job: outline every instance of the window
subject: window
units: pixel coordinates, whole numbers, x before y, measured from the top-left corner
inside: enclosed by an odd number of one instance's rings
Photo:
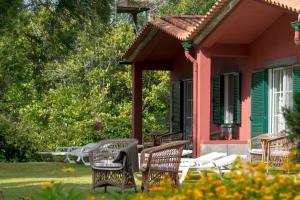
[[[293,87],[292,74],[293,70],[290,66],[285,68],[278,68],[270,69],[269,72],[269,128],[269,132],[272,133],[277,133],[286,130],[287,126],[283,115],[283,108],[289,108],[292,106],[293,96],[293,90],[292,85]]]
[[[231,73],[231,75],[225,75],[224,78],[224,123],[227,124],[232,124],[234,121],[233,122],[234,104],[234,77]]]
[[[270,69],[266,69],[259,71],[255,71],[252,73],[251,90],[251,136],[254,137],[261,134],[266,133],[277,133],[281,131],[286,130],[287,127],[282,113],[284,107],[291,107],[293,103],[293,94],[300,91],[300,68],[299,64],[294,66],[290,66]]]
[[[240,73],[229,73],[219,76],[214,76],[213,79],[213,121],[214,124],[240,124]]]

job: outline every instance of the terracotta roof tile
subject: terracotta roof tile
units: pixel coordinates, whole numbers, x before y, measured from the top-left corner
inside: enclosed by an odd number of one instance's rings
[[[128,50],[124,55],[123,58],[128,58],[133,52],[136,49],[140,42],[142,42],[149,33],[154,30],[160,30],[178,39],[183,41],[194,31],[194,27],[195,27],[200,24],[202,18],[203,17],[198,15],[188,16],[190,15],[176,16],[168,15],[149,22],[147,24],[141,33],[135,40],[131,46]]]
[[[174,16],[168,15],[156,20],[150,22],[150,24],[151,24],[161,30],[171,35],[180,40],[185,40],[185,38],[189,36],[194,30],[194,28],[200,24],[201,22],[202,16]]]
[[[124,55],[123,58],[128,58],[133,52],[139,44],[146,36],[151,30],[155,29],[160,30],[182,41],[191,40],[202,31],[203,31],[208,24],[217,17],[221,10],[233,0],[217,0],[210,10],[203,16],[195,15],[190,15],[176,16],[168,15],[152,21],[148,22],[148,23],[140,35],[136,39],[128,50]],[[300,13],[300,0],[258,0],[275,6],[277,6],[286,9],[290,11]]]
[[[261,0],[266,2],[270,4],[271,4],[284,8],[293,12],[295,12],[300,13],[300,0]]]

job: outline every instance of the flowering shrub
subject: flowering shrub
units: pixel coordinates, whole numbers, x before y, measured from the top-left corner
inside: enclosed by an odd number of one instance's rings
[[[75,189],[67,190],[64,189],[61,183],[54,182],[53,180],[45,183],[41,186],[44,189],[33,199],[40,200],[82,200],[83,198],[83,197],[80,192],[76,191]]]
[[[186,182],[178,189],[173,187],[173,183],[171,179],[167,177],[161,181],[160,185],[151,188],[149,193],[139,193],[133,197],[134,200],[146,200],[150,199],[161,200],[214,200],[218,199],[219,200],[256,200],[260,199],[265,200],[300,200],[300,164],[295,163],[296,150],[292,150],[287,162],[283,165],[283,170],[290,174],[283,174],[277,170],[269,170],[268,174],[264,163],[259,163],[253,164],[249,163],[245,163],[241,160],[236,160],[232,167],[231,171],[222,176],[212,170],[201,171],[201,177],[199,180],[192,182],[192,173],[188,174]],[[106,200],[105,196],[95,197],[97,196],[90,195],[86,197],[74,190],[66,190],[63,188],[61,183],[57,183],[53,181],[49,181],[42,185],[43,190],[39,195],[39,200],[57,200],[55,199],[68,200],[84,199],[91,200]],[[115,193],[111,199],[119,200],[132,199],[133,196],[120,195]],[[73,172],[74,168],[64,168],[62,170],[67,173]]]
[[[297,155],[298,157],[297,149],[292,149],[290,152],[289,157],[288,155],[287,163],[286,161],[283,165],[284,172],[285,170],[288,173],[295,173],[299,172],[300,167],[300,163],[297,162]]]
[[[246,200],[250,199],[253,200],[257,199],[268,200],[300,200],[300,179],[299,175],[284,175],[274,171],[269,174],[266,173],[266,167],[264,163],[250,164],[246,164],[240,160],[238,160],[233,164],[233,169],[222,177],[216,173],[207,171],[201,173],[202,178],[194,183],[184,183],[180,189],[175,189],[172,185],[172,181],[167,178],[163,180],[159,186],[152,188],[150,193],[141,193],[136,195],[135,200],[142,200],[152,199],[161,200],[165,199],[172,200],[183,200],[202,199],[211,200],[215,199],[226,200]],[[299,172],[300,166],[298,165],[293,165],[288,168]]]

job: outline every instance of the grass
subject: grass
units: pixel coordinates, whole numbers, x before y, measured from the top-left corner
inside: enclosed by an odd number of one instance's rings
[[[94,194],[92,193],[91,188],[91,172],[90,167],[85,166],[81,164],[71,164],[55,162],[32,162],[30,163],[0,163],[0,191],[2,191],[4,199],[10,200],[21,199],[26,198],[31,199],[34,197],[42,190],[41,185],[51,180],[57,182],[61,182],[64,186],[64,188],[69,189],[73,188],[85,196],[92,194],[96,196],[104,195],[109,199],[113,199],[114,193],[121,191],[117,188],[108,188],[108,192],[104,193],[104,188],[98,188]],[[76,170],[73,172],[64,172],[63,169],[65,167],[70,167]],[[127,190],[124,195],[130,195],[134,194],[133,190]],[[0,197],[1,200],[1,194]]]

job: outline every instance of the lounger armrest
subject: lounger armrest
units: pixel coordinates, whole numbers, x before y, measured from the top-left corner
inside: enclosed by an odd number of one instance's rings
[[[65,147],[63,146],[58,146],[56,149],[56,151],[60,152],[58,151],[63,151],[67,152],[71,150],[72,149],[80,148],[80,146],[69,146]]]

